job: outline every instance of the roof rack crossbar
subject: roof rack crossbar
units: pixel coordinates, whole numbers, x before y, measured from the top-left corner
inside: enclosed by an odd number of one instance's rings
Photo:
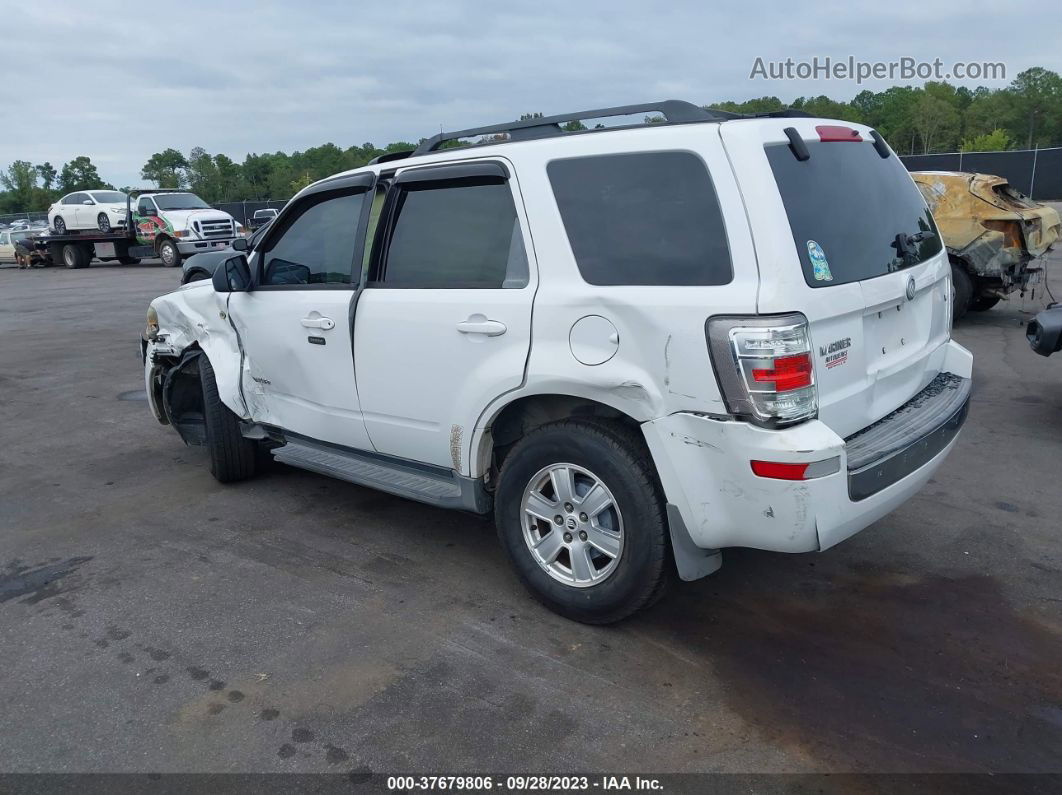
[[[666,100],[657,102],[588,110],[545,117],[539,117],[506,123],[438,134],[422,141],[412,155],[417,156],[435,151],[445,142],[466,138],[507,133],[510,141],[527,140],[566,134],[561,125],[574,121],[640,114],[658,113],[669,123],[684,123],[728,120],[739,116],[724,111],[708,110],[688,102],[677,100]]]

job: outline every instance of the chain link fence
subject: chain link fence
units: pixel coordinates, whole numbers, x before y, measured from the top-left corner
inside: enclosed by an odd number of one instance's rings
[[[24,213],[16,213],[0,214],[0,224],[9,225],[16,221],[23,220],[32,222],[42,220],[47,221],[47,212],[26,212]]]
[[[1062,147],[994,152],[963,152],[904,156],[900,158],[909,171],[956,171],[985,173],[1004,177],[1014,188],[1039,201],[1062,200]]]

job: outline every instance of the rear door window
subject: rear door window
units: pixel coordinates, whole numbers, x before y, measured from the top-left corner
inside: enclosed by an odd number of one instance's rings
[[[593,156],[556,160],[548,164],[547,171],[573,253],[583,279],[593,285],[724,285],[732,280],[733,272],[723,219],[714,186],[703,160],[690,152],[668,151]]]
[[[529,274],[522,234],[509,185],[505,180],[486,178],[399,185],[396,203],[396,214],[379,281],[383,287],[456,289],[486,289],[521,288],[528,284]]]
[[[787,144],[769,144],[764,148],[785,207],[807,285],[815,287],[843,284],[876,277],[922,262],[940,253],[943,246],[925,200],[908,173],[895,155],[882,160],[870,142],[805,142],[811,157],[799,162]],[[896,242],[899,235],[908,239],[908,256],[902,256]],[[909,237],[932,232],[920,241]]]

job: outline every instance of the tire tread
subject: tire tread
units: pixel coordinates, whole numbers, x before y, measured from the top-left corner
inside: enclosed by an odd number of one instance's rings
[[[254,442],[243,437],[240,431],[239,418],[221,401],[212,365],[204,354],[199,358],[200,376],[202,388],[208,452],[210,456],[210,471],[219,482],[225,483],[236,482],[254,476],[256,459]]]

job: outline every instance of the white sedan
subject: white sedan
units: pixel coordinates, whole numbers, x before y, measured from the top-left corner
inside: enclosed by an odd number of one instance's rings
[[[49,226],[58,234],[63,234],[68,230],[95,229],[105,233],[109,232],[115,227],[126,224],[127,196],[123,192],[111,190],[89,190],[70,193],[63,197],[51,206],[48,211]]]

